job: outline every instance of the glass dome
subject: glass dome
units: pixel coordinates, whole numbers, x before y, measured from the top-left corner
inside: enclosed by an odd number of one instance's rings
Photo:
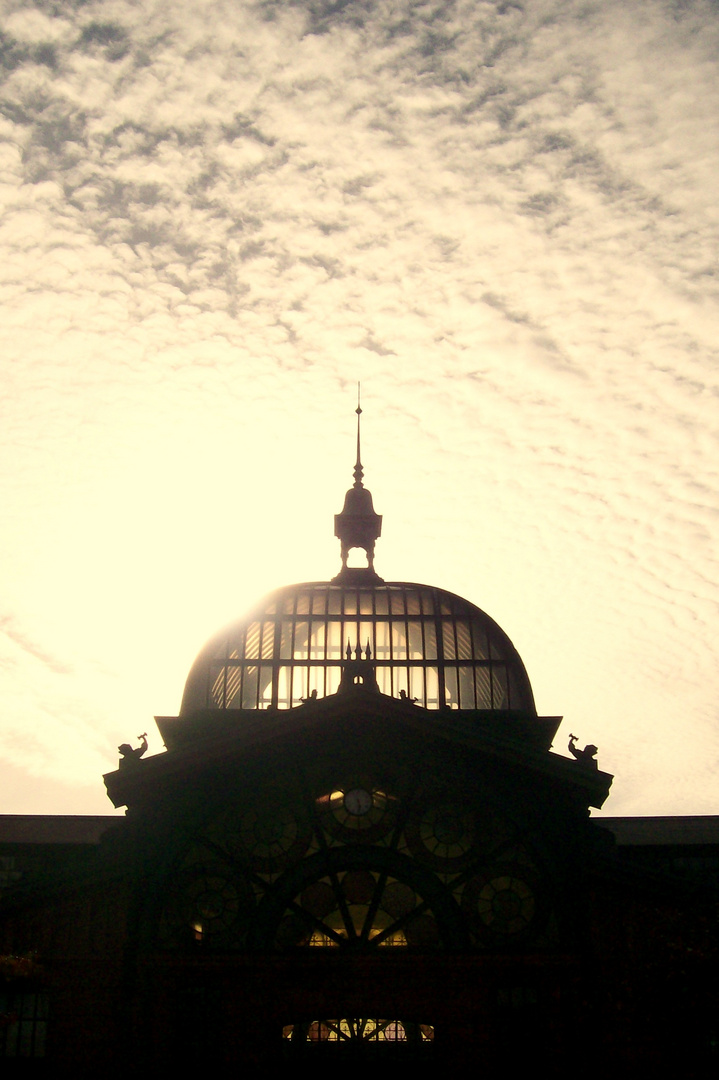
[[[384,582],[377,577],[364,583],[336,582],[307,583],[290,586],[271,594],[247,617],[214,636],[197,658],[187,680],[180,713],[183,717],[204,710],[292,709],[310,698],[323,698],[336,692],[349,671],[351,680],[368,682],[385,695],[412,700],[427,709],[511,710],[537,716],[532,693],[523,663],[508,637],[489,616],[462,598],[440,589],[416,584]],[[359,670],[370,678],[355,677]]]

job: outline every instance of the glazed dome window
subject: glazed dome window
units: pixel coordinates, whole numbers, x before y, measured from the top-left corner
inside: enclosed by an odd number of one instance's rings
[[[530,684],[520,657],[500,627],[478,608],[459,597],[436,588],[406,583],[385,583],[378,579],[370,584],[310,583],[285,588],[269,596],[247,619],[233,625],[213,638],[197,658],[187,681],[180,715],[202,710],[291,709],[311,697],[323,698],[337,692],[348,660],[364,661],[373,672],[380,693],[407,698],[428,709],[516,710],[536,715]]]

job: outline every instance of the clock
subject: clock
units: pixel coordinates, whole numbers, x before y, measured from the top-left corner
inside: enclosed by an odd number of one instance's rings
[[[369,813],[373,806],[374,801],[371,793],[364,788],[351,788],[344,793],[343,804],[347,813],[355,817],[361,817]]]

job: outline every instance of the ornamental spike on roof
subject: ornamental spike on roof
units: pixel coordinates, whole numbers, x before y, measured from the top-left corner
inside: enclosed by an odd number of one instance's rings
[[[375,513],[371,492],[363,486],[363,468],[361,462],[360,427],[360,419],[362,411],[360,403],[360,384],[358,383],[357,428],[357,452],[354,470],[354,485],[346,493],[343,511],[335,516],[335,535],[341,542],[342,569],[336,580],[343,580],[349,576],[373,577],[380,581],[374,571],[374,548],[376,539],[381,535],[382,516]],[[351,568],[347,566],[349,551],[354,548],[362,548],[367,556],[367,568]]]

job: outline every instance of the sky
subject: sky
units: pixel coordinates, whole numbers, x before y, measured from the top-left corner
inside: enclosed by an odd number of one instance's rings
[[[719,6],[715,0],[334,0],[3,0],[0,48],[0,507],[0,813],[112,813],[101,776],[117,767],[117,745],[147,731],[152,754],[164,751],[152,717],[177,714],[187,671],[206,639],[279,585],[332,578],[341,565],[332,523],[353,476],[356,382],[362,380],[364,479],[384,520],[375,566],[384,578],[437,585],[470,599],[500,623],[524,658],[540,714],[565,716],[554,749],[564,755],[569,732],[599,747],[599,767],[615,775],[607,814],[719,814],[719,608],[717,153],[719,138]]]

